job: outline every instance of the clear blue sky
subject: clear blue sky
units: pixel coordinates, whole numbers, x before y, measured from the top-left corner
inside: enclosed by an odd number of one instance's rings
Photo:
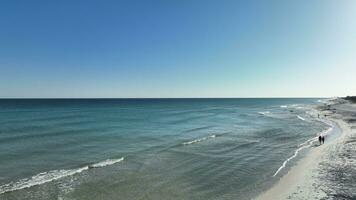
[[[141,0],[117,0],[113,1],[69,0],[55,1],[1,0],[0,5],[0,97],[306,97],[356,95],[356,0],[241,0],[201,0],[165,0],[159,1]]]

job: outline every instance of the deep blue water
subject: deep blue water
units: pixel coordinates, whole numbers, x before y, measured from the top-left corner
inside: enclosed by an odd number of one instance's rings
[[[315,136],[326,128],[325,124],[315,119],[312,107],[318,103],[317,99],[1,99],[0,107],[0,199],[250,199],[271,185],[279,176],[283,175],[298,157],[287,163],[286,167],[273,176],[284,161],[295,153],[300,144]]]

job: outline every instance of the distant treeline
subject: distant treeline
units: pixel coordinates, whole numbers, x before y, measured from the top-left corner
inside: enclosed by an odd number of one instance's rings
[[[348,100],[349,100],[354,103],[356,103],[356,96],[348,96],[343,99]]]

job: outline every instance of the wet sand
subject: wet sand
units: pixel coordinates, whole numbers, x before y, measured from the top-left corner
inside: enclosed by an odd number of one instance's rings
[[[332,122],[336,127],[333,134],[338,131],[341,132],[339,136],[333,139],[328,140],[322,145],[317,144],[313,145],[305,157],[299,160],[297,164],[291,168],[287,174],[285,175],[271,188],[257,197],[256,199],[264,200],[293,199],[321,199],[326,198],[331,195],[328,194],[328,190],[324,187],[325,185],[319,177],[321,176],[320,168],[321,164],[328,158],[328,154],[332,154],[338,146],[343,145],[352,133],[355,132],[356,118],[356,104],[347,103],[341,99],[337,99],[326,105],[319,107],[320,115],[324,117],[326,114],[326,119]]]

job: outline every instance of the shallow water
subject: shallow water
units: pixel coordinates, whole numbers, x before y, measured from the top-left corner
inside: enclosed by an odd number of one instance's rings
[[[12,100],[0,100],[0,199],[249,199],[262,191],[283,175],[299,156],[296,152],[299,148],[309,145],[309,140],[328,128],[326,124],[315,119],[313,105],[319,104],[317,99],[98,99]],[[285,167],[281,167],[285,161]]]

